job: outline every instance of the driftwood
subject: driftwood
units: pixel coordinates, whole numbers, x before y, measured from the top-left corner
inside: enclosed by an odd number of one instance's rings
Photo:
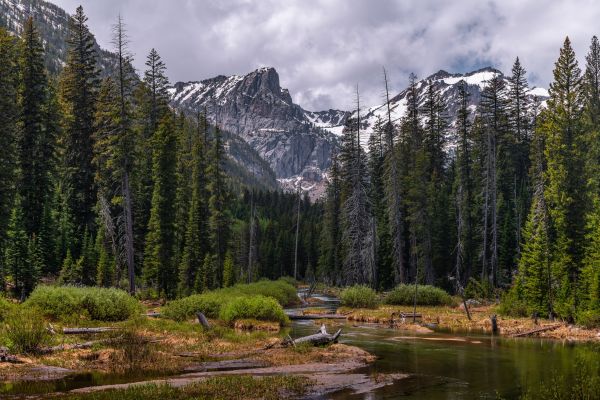
[[[161,313],[154,311],[152,311],[145,314],[141,314],[147,317],[150,317],[157,318],[161,316]]]
[[[531,335],[546,331],[553,330],[558,328],[562,326],[564,324],[553,324],[555,325],[550,325],[539,328],[524,332],[511,335],[513,336],[511,337],[522,337]]]
[[[202,312],[197,312],[196,315],[199,323],[206,329],[211,329],[211,327],[208,321],[208,320]]]
[[[40,348],[37,352],[41,354],[48,354],[60,351],[78,349],[86,349],[90,348],[95,344],[99,343],[104,341],[87,341],[89,342],[70,344],[65,344],[49,347]]]
[[[320,332],[316,334],[298,338],[296,339],[289,339],[282,344],[285,346],[293,345],[294,346],[304,343],[309,343],[315,346],[324,345],[336,342],[342,332],[340,328],[334,335],[327,333],[325,325],[321,325]]]
[[[287,314],[288,318],[292,320],[304,320],[325,319],[347,319],[346,315],[338,314]]]
[[[107,332],[116,330],[118,328],[112,327],[98,327],[94,328],[63,328],[63,334],[91,334]]]
[[[498,330],[497,315],[495,314],[491,316],[490,315],[490,319],[492,327],[492,331],[495,335],[496,334],[500,331]]]

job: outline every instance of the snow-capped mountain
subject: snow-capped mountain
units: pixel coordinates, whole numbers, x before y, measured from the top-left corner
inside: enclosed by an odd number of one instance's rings
[[[60,71],[65,63],[67,48],[66,39],[68,34],[69,14],[61,8],[51,3],[41,0],[0,0],[0,25],[12,33],[17,35],[21,33],[24,21],[31,15],[41,36],[46,58],[46,66],[50,72],[55,73]],[[115,56],[108,51],[102,49],[95,43],[96,50],[99,55],[98,60],[102,73],[106,75],[112,73],[115,63]]]
[[[452,74],[442,70],[416,83],[420,103],[424,100],[428,82],[432,82],[436,90],[441,94],[447,105],[450,125],[454,125],[459,107],[458,98],[458,85],[463,79],[466,83],[469,94],[469,107],[472,112],[470,117],[474,117],[476,109],[481,100],[481,93],[488,81],[496,75],[500,75],[508,84],[508,80],[501,71],[488,67],[464,74]],[[387,120],[387,103],[361,110],[361,125],[363,129],[361,137],[361,144],[366,150],[370,135],[376,122],[380,118],[385,121]],[[408,88],[390,99],[390,108],[392,121],[399,122],[406,112]],[[547,90],[543,88],[531,88],[528,93],[530,97],[537,96],[540,101],[547,99],[549,95]],[[318,126],[335,134],[342,134],[339,124],[336,120],[334,124],[328,125],[324,123]],[[351,115],[356,118],[356,111]]]
[[[282,186],[287,189],[296,190],[300,184],[303,189],[316,193],[322,192],[324,185],[323,176],[329,165],[332,151],[338,144],[338,135],[320,127],[325,126],[332,130],[343,123],[348,113],[335,110],[318,113],[307,112],[292,101],[292,97],[287,89],[281,88],[278,74],[274,68],[260,68],[244,76],[220,76],[198,82],[176,83],[169,91],[173,107],[192,113],[205,110],[210,121],[218,124],[225,130],[241,137],[270,165]]]

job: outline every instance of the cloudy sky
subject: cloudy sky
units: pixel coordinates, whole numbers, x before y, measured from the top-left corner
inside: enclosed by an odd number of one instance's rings
[[[71,0],[50,0],[71,12],[81,3],[89,17],[89,25],[102,47],[110,48],[111,26],[120,12],[126,22],[138,70],[143,68],[144,59],[150,48],[155,47],[166,62],[171,82],[205,79],[216,75],[244,74],[262,66],[274,66],[279,73],[282,86],[289,88],[295,102],[310,110],[333,108],[350,109],[353,103],[353,88],[358,84],[364,104],[379,104],[382,97],[382,66],[387,67],[393,92],[403,90],[410,72],[425,77],[441,69],[453,72],[464,72],[490,65],[508,72],[515,58],[519,55],[533,85],[547,86],[552,79],[552,67],[565,36],[570,36],[581,63],[587,50],[591,36],[600,33],[600,2],[596,0],[395,0]]]

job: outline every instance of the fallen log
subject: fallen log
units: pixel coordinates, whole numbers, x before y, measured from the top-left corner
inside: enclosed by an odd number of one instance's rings
[[[55,346],[47,347],[42,348],[38,349],[38,353],[43,354],[48,354],[60,351],[78,349],[87,349],[92,347],[93,345],[103,341],[87,341],[89,342],[70,344],[64,344]]]
[[[107,332],[116,330],[118,328],[114,327],[97,327],[93,328],[63,328],[63,334],[91,334]]]
[[[152,311],[145,314],[141,314],[147,317],[150,317],[157,318],[161,316],[161,313],[154,311]]]
[[[326,319],[347,319],[347,315],[337,314],[287,314],[288,318],[292,320],[305,320]]]
[[[340,328],[334,335],[327,333],[325,325],[322,325],[319,333],[291,340],[288,340],[282,344],[285,346],[293,345],[294,346],[304,343],[309,343],[315,346],[324,345],[336,342],[342,332]]]
[[[555,324],[553,325],[545,326],[543,327],[524,332],[511,335],[513,336],[511,337],[522,337],[531,335],[539,333],[556,329],[562,326],[564,324]]]

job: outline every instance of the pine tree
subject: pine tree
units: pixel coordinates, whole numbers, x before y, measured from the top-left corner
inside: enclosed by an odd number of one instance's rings
[[[106,234],[106,228],[103,223],[99,227],[95,242],[95,251],[97,255],[97,267],[96,284],[103,287],[109,287],[114,285],[115,279],[115,265],[114,260],[111,254],[110,240]]]
[[[100,84],[94,38],[87,26],[87,16],[83,13],[83,9],[80,5],[69,21],[69,35],[67,39],[67,59],[61,81],[61,93],[63,108],[64,130],[63,135],[65,184],[71,188],[68,202],[76,231],[76,238],[81,237],[86,229],[90,234],[95,231],[95,215],[94,208],[96,201],[96,187],[94,182],[93,149],[94,127],[94,119],[98,89]]]
[[[25,230],[29,236],[37,232],[42,223],[44,208],[50,197],[52,161],[56,133],[48,122],[48,82],[44,66],[44,50],[37,30],[30,16],[25,23],[23,33],[20,59],[21,83],[19,94],[19,105],[21,109],[21,132],[18,145],[18,153],[20,174],[19,187],[22,208],[27,211],[24,217]]]
[[[553,284],[557,286],[551,290],[556,293],[555,310],[560,317],[567,318],[573,317],[576,305],[575,290],[580,273],[584,227],[584,185],[582,141],[582,80],[575,54],[567,37],[554,68],[554,80],[549,89],[550,96],[543,114],[544,118],[540,128],[545,140],[545,155],[547,162],[545,195],[552,224],[552,240],[551,247]]]
[[[14,294],[21,299],[26,298],[36,284],[38,276],[34,265],[29,262],[29,257],[30,243],[25,227],[25,218],[19,196],[17,197],[12,212],[7,234],[7,239],[5,255],[6,270],[11,272],[14,282]]]
[[[340,283],[342,257],[341,248],[341,228],[340,224],[341,202],[341,185],[340,178],[339,163],[337,154],[332,154],[331,166],[329,172],[329,179],[326,196],[325,210],[322,229],[320,255],[318,269],[318,277],[331,284]]]
[[[223,287],[229,287],[234,285],[236,280],[235,279],[235,269],[234,260],[231,251],[227,251],[225,257],[223,275]]]
[[[223,265],[225,253],[227,249],[230,232],[230,214],[227,208],[227,203],[230,197],[228,192],[226,178],[224,171],[225,154],[223,146],[220,128],[216,126],[212,140],[208,166],[207,170],[209,198],[209,237],[212,248],[211,252],[214,257],[213,267],[203,272],[207,273],[216,274],[207,280],[213,284],[209,288],[221,287]]]
[[[183,252],[182,261],[179,270],[179,290],[180,294],[188,293],[193,288],[196,276],[201,269],[205,255],[209,249],[208,244],[207,232],[208,218],[208,197],[206,189],[207,180],[206,173],[206,153],[204,140],[205,136],[204,132],[208,128],[206,122],[206,117],[203,115],[198,118],[197,125],[197,131],[194,137],[194,143],[192,153],[192,165],[191,198],[186,226],[185,241]],[[188,186],[190,182],[182,182],[183,185]]]
[[[517,57],[512,68],[512,74],[509,78],[508,97],[508,108],[510,129],[514,136],[514,141],[509,150],[514,176],[514,194],[513,198],[514,208],[514,256],[518,257],[520,251],[523,217],[529,206],[529,186],[528,173],[530,164],[529,159],[531,122],[530,109],[531,105],[528,95],[528,83],[526,77],[526,72]]]
[[[17,106],[18,78],[17,49],[16,40],[0,27],[0,94],[0,133],[0,149],[3,149],[0,153],[0,291],[4,290],[4,248],[7,237],[7,230],[9,225],[16,186],[16,181],[15,177],[17,160],[15,156],[17,140],[17,128],[18,110]]]
[[[545,196],[546,179],[545,174],[544,143],[544,136],[538,133],[534,137],[532,156],[532,179],[534,190],[533,199],[528,219],[524,231],[524,244],[519,261],[517,274],[514,286],[511,290],[519,300],[525,303],[528,312],[532,313],[536,312],[540,315],[548,315],[552,318],[555,286],[551,268],[551,223]]]
[[[342,215],[343,219],[342,244],[344,248],[343,273],[343,280],[345,284],[361,284],[374,285],[377,280],[375,258],[376,235],[374,222],[371,213],[368,195],[368,172],[366,166],[366,155],[360,144],[360,105],[359,96],[357,90],[357,119],[350,118],[344,130],[349,146],[344,153],[341,153],[343,175],[348,177],[348,192],[342,206]]]
[[[165,75],[166,67],[157,51],[153,48],[150,52],[145,63],[147,69],[144,73],[144,81],[148,87],[150,92],[150,98],[149,123],[152,131],[156,131],[159,123],[168,110],[168,98],[167,87],[170,85],[168,79]]]
[[[471,123],[469,117],[468,101],[469,97],[465,81],[461,81],[458,86],[459,108],[457,115],[456,133],[458,145],[456,153],[453,197],[456,216],[457,241],[456,248],[456,260],[454,277],[459,285],[465,286],[472,274],[474,267],[474,232],[474,191],[472,157]]]
[[[151,211],[148,228],[148,233],[146,238],[143,275],[146,285],[156,289],[168,297],[173,297],[177,286],[176,269],[173,258],[175,249],[175,201],[177,184],[176,175],[176,160],[177,142],[173,117],[168,115],[162,121],[153,139],[153,178],[154,186]]]

